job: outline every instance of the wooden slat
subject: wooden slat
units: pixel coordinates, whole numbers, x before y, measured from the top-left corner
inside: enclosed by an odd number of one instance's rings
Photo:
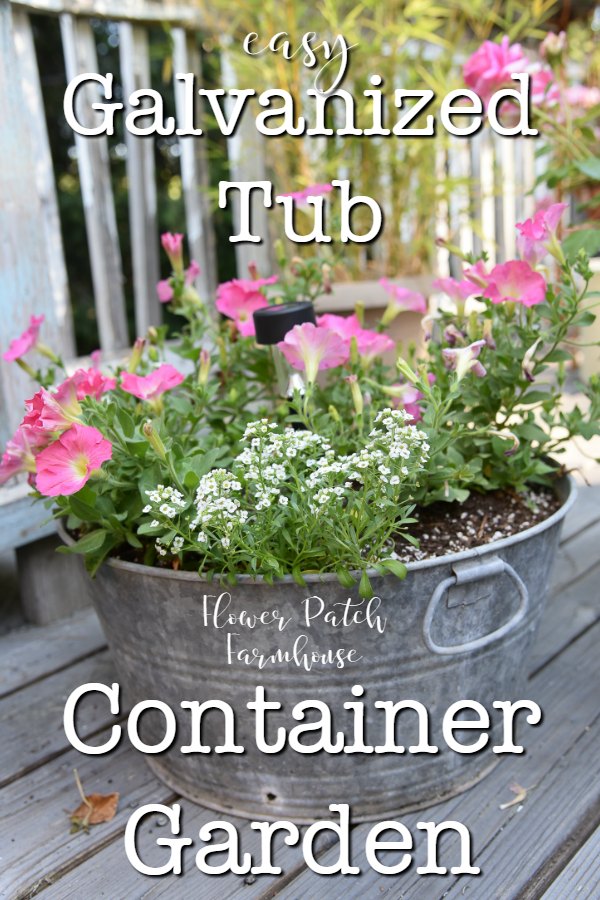
[[[126,321],[122,269],[109,162],[108,144],[105,136],[87,137],[74,133],[91,265],[100,342],[103,350],[110,351],[127,345],[129,341]],[[69,82],[80,73],[99,71],[94,36],[88,20],[77,19],[70,14],[62,14],[60,21],[67,78]],[[77,113],[79,121],[87,127],[97,124],[99,115],[92,110],[91,104],[98,101],[97,86],[86,85],[78,91]]]
[[[498,149],[500,157],[502,216],[503,260],[514,259],[516,252],[516,182],[515,159],[515,141],[504,139]]]
[[[25,104],[20,115],[26,118],[30,135],[35,135],[35,153],[33,173],[42,214],[38,225],[42,228],[47,249],[48,271],[51,289],[51,304],[60,327],[57,350],[66,358],[75,355],[74,334],[55,183],[45,112],[35,49],[29,16],[16,8],[13,12],[14,43]]]
[[[540,896],[539,892],[570,857],[573,845],[582,833],[596,827],[600,821],[600,755],[597,751],[600,738],[599,721],[595,722],[580,737],[547,776],[535,782],[521,814],[514,812],[509,822],[485,848],[477,860],[485,878],[486,896],[491,897],[507,896],[529,900]],[[446,894],[446,898],[463,898],[467,879],[463,877],[455,882]]]
[[[5,697],[0,702],[0,725],[2,733],[2,741],[0,745],[0,784],[4,785],[19,778],[25,773],[64,752],[69,746],[63,727],[62,714],[67,697],[75,688],[87,682],[102,682],[108,684],[115,680],[114,667],[105,650],[70,667]],[[107,698],[99,694],[90,694],[78,706],[78,728],[81,736],[94,734],[115,720],[110,714]]]
[[[206,137],[199,138],[191,135],[179,137],[181,152],[181,174],[186,216],[187,235],[191,257],[197,261],[201,270],[197,282],[201,297],[209,303],[209,308],[213,309],[212,298],[217,282],[216,255],[214,232],[210,212],[208,193],[210,183],[206,150]],[[197,76],[194,107],[197,127],[202,127],[201,107],[198,94],[202,70],[201,59],[195,36],[189,34],[182,28],[174,28],[172,32],[173,44],[173,67],[175,73],[193,73]],[[175,79],[174,85],[177,115],[183,120],[185,85],[182,81]]]
[[[600,626],[596,626],[563,654],[531,684],[527,696],[540,704],[545,714],[543,727],[530,731],[526,740],[527,751],[523,756],[502,759],[493,772],[475,788],[459,797],[420,812],[402,816],[402,822],[412,831],[418,821],[456,820],[464,823],[471,832],[475,864],[483,868],[480,876],[459,879],[452,875],[423,877],[416,874],[415,867],[424,864],[425,849],[422,840],[416,849],[412,869],[401,876],[383,876],[371,869],[364,855],[364,844],[370,825],[360,825],[353,830],[353,846],[357,848],[353,862],[363,870],[360,876],[344,876],[343,897],[352,900],[383,896],[396,899],[427,900],[432,897],[460,897],[466,895],[517,899],[526,895],[519,892],[551,852],[555,852],[588,809],[587,790],[592,801],[600,791],[600,780],[592,792],[591,782],[600,767],[600,757],[594,751],[593,740],[598,741],[598,728],[592,734],[589,730],[597,715],[597,643],[600,636]],[[277,895],[284,900],[312,900],[319,892],[320,878],[306,870]],[[520,812],[517,805],[501,811],[500,805],[514,798],[508,786],[516,781],[531,791]],[[440,865],[456,865],[456,844],[450,837],[440,852]],[[336,855],[335,847],[321,858],[322,864],[331,864]],[[566,754],[569,765],[576,767],[573,779],[561,761]],[[502,856],[502,866],[495,861]]]
[[[156,293],[156,284],[159,278],[159,262],[156,185],[155,180],[154,143],[152,139],[132,135],[129,130],[125,129],[129,216],[134,284],[136,334],[143,337],[149,326],[161,324],[161,308]],[[123,21],[119,26],[121,75],[124,97],[129,98],[134,91],[147,88],[151,85],[147,30],[143,27]],[[126,102],[126,113],[133,108]]]
[[[2,111],[0,185],[0,352],[29,325],[30,314],[46,315],[42,333],[43,340],[60,352],[69,353],[72,349],[72,335],[68,302],[61,273],[60,239],[56,236],[55,200],[51,186],[52,168],[44,117],[40,112],[40,97],[35,58],[28,21],[19,15],[14,24],[11,7],[6,0],[0,0],[0,107]],[[0,443],[2,447],[23,416],[23,400],[34,392],[31,380],[13,364],[0,360]]]
[[[578,486],[578,494],[574,506],[567,516],[563,525],[561,536],[563,542],[579,533],[583,533],[590,525],[600,520],[600,486],[586,487]]]
[[[577,900],[597,900],[600,882],[600,830],[597,830],[584,845],[542,896],[542,900],[566,900],[566,898],[577,898]]]
[[[0,673],[0,696],[13,692],[71,665],[104,648],[106,642],[95,612],[89,609],[41,629],[37,626],[28,626],[0,637],[0,658],[2,662]]]
[[[183,834],[192,838],[195,844],[184,853],[182,874],[174,885],[171,878],[150,878],[137,872],[127,860],[122,839],[115,839],[98,853],[80,864],[45,892],[45,900],[80,900],[82,884],[86,885],[87,896],[95,898],[102,896],[172,898],[179,900],[257,900],[270,890],[276,891],[280,877],[275,875],[247,876],[228,873],[217,876],[206,875],[198,870],[194,863],[195,854],[203,844],[198,839],[199,830],[206,823],[224,819],[234,825],[238,831],[240,846],[258,860],[260,845],[257,831],[251,829],[248,821],[197,806],[184,799],[178,798],[182,811]],[[146,864],[156,866],[164,864],[166,849],[155,844],[157,837],[171,836],[162,816],[148,816],[139,826],[137,836],[138,853]],[[290,848],[284,844],[280,834],[275,843],[275,861],[286,873],[292,871],[302,858],[298,847]],[[163,786],[148,791],[138,804],[155,802],[164,803],[166,790]],[[147,768],[132,751],[131,756],[138,759],[138,768]],[[116,779],[113,786],[118,789]],[[156,823],[162,821],[163,828]]]
[[[46,896],[50,896],[44,888],[115,839],[122,849],[122,833],[132,810],[154,797],[159,803],[171,800],[173,795],[153,777],[145,762],[125,742],[107,756],[85,756],[72,748],[60,759],[39,768],[0,791],[0,845],[2,849],[2,864],[0,868],[0,897],[30,898],[43,889]],[[86,793],[109,793],[115,791],[121,794],[117,815],[111,822],[92,828],[89,834],[79,833],[71,835],[67,812],[75,809],[80,803],[73,774],[76,767]],[[105,871],[100,874],[105,884],[96,892],[82,892],[81,881],[77,896],[122,898],[126,896],[115,882],[107,895],[105,891],[112,874],[120,877],[119,873]],[[101,735],[102,742],[108,739],[109,732]],[[123,869],[129,865],[124,858]]]
[[[34,501],[28,496],[30,489],[26,483],[0,487],[0,553],[4,552],[55,532],[56,524],[50,517],[49,510],[42,504]]]
[[[600,541],[600,522],[596,521],[574,537],[564,543],[561,548],[560,557],[552,574],[552,588],[554,592],[560,594],[576,579],[598,564],[599,560],[597,548]]]
[[[484,131],[481,136],[480,143],[480,177],[482,248],[488,255],[490,265],[496,264],[496,236],[495,171],[494,150],[492,140],[488,131]]]
[[[586,574],[574,581],[565,588],[556,592],[550,602],[547,612],[543,615],[532,658],[531,671],[537,671],[564,648],[569,641],[573,640],[590,626],[600,619],[600,604],[598,600],[598,585],[600,577],[600,566],[597,562]]]
[[[255,127],[250,105],[248,105],[233,135],[227,138],[228,151],[231,181],[253,181],[268,180],[265,162],[267,151],[266,143]],[[273,253],[270,233],[268,211],[264,207],[259,192],[255,191],[252,203],[252,218],[253,232],[262,238],[262,243],[236,243],[235,247],[238,275],[241,279],[248,277],[248,265],[255,262],[261,276],[269,276],[273,268]],[[230,53],[224,49],[221,56],[222,79],[223,87],[227,90],[239,86]],[[237,200],[237,192],[233,191],[229,196],[233,215],[234,227],[237,233],[239,222],[239,204]],[[230,104],[227,100],[226,107],[230,113]]]
[[[11,0],[12,5],[36,12],[51,14],[69,13],[73,15],[145,23],[156,23],[161,24],[167,21],[193,29],[202,26],[202,17],[200,8],[170,0]]]

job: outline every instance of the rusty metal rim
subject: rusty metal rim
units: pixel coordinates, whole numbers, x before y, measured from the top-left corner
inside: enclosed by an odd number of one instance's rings
[[[564,495],[564,501],[561,507],[545,520],[514,535],[473,548],[459,552],[408,563],[407,568],[409,573],[423,570],[444,564],[449,565],[464,560],[478,558],[488,553],[493,553],[533,537],[547,530],[563,519],[571,508],[577,496],[577,486],[572,476],[566,475],[557,484],[557,493]],[[112,568],[138,575],[151,575],[157,578],[208,584],[197,572],[177,571],[125,561],[110,556],[104,564]],[[307,583],[318,583],[337,582],[337,574],[329,573],[308,573],[303,576]],[[242,573],[237,578],[236,584],[265,584],[262,576],[255,577]],[[62,520],[58,520],[58,534],[67,546],[75,543],[64,527]],[[273,586],[295,583],[292,575],[287,575],[274,582]],[[371,577],[381,577],[375,569],[369,569],[366,573]],[[219,580],[215,579],[213,584],[220,584]]]

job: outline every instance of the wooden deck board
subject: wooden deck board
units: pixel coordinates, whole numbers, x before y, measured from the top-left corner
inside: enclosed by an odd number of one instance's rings
[[[0,671],[0,697],[49,675],[74,663],[105,647],[106,642],[96,615],[92,609],[88,609],[46,627],[41,631],[37,626],[27,626],[0,638],[0,659],[2,663]]]
[[[0,728],[2,735],[0,746],[0,787],[63,752],[70,746],[63,729],[63,709],[68,696],[76,687],[87,682],[97,682],[110,683],[115,680],[114,668],[107,651],[102,651],[78,663],[54,674],[40,682],[31,685],[0,700]],[[94,692],[83,699],[78,706],[78,732],[82,737],[89,736],[106,727],[110,717],[107,698]]]
[[[551,663],[531,684],[526,696],[537,701],[545,712],[544,725],[528,731],[525,739],[526,752],[523,756],[505,757],[485,780],[461,796],[402,818],[403,823],[417,835],[416,822],[454,820],[465,823],[473,837],[473,857],[486,876],[486,892],[488,875],[484,862],[479,859],[491,843],[492,849],[506,842],[514,827],[516,817],[530,821],[516,806],[500,811],[500,805],[514,799],[509,786],[514,782],[532,790],[526,801],[530,807],[537,791],[579,739],[586,736],[597,715],[597,647],[600,636],[600,626],[596,626]],[[424,849],[421,845],[415,854],[415,862],[411,872],[401,876],[383,876],[370,869],[363,852],[357,854],[354,863],[362,869],[361,876],[345,876],[343,896],[348,899],[380,895],[396,898],[407,896],[412,900],[430,900],[449,891],[460,880],[451,875],[422,877],[413,872],[415,866],[424,864]],[[318,876],[307,870],[281,892],[281,900],[309,900],[318,885]],[[440,864],[449,867],[456,864],[456,845],[449,835]],[[363,848],[370,825],[358,825],[352,834],[359,848]],[[460,882],[460,891],[472,882],[475,890],[480,882],[480,876]],[[322,860],[325,865],[335,860],[336,851],[334,847]],[[503,872],[509,888],[513,874],[509,865]],[[518,897],[516,892],[504,894],[485,893],[487,897],[503,896]],[[548,807],[544,812],[556,830],[556,816],[549,816]],[[531,831],[534,845],[537,835],[535,821]],[[530,849],[528,859],[532,864],[535,847]],[[585,794],[586,780],[584,776],[582,785]],[[579,704],[572,703],[575,695]]]
[[[410,872],[390,878],[373,873],[364,858],[364,837],[371,826],[360,825],[353,830],[354,862],[363,869],[363,875],[324,879],[306,868],[299,849],[278,845],[274,861],[284,869],[284,876],[260,876],[248,884],[244,875],[204,876],[194,867],[194,849],[186,855],[187,875],[180,879],[143,877],[127,863],[123,846],[124,825],[131,811],[146,802],[172,803],[176,797],[153,777],[143,758],[126,744],[107,756],[86,757],[70,748],[62,730],[62,708],[70,690],[86,681],[113,681],[113,672],[98,625],[89,611],[47,628],[26,628],[0,639],[1,674],[0,679],[0,770],[4,786],[0,791],[0,897],[76,898],[81,897],[127,897],[228,898],[310,900],[327,892],[327,900],[378,897],[436,900],[440,896],[485,898],[546,898],[550,900],[600,896],[599,837],[591,833],[600,819],[600,789],[591,785],[600,779],[598,751],[598,641],[600,637],[600,488],[583,489],[565,524],[548,607],[539,632],[533,658],[534,675],[527,696],[538,701],[546,713],[543,727],[527,730],[525,756],[504,758],[488,778],[460,797],[401,819],[419,839],[416,821],[440,821],[454,818],[470,827],[477,864],[483,868],[483,877],[419,876],[413,873],[424,853],[421,841]],[[92,829],[89,835],[70,835],[65,810],[78,805],[72,770],[76,765],[87,791],[121,791],[120,809],[113,822]],[[97,695],[81,704],[81,734],[99,733],[110,721],[105,699]],[[167,851],[154,843],[162,828],[149,816],[140,830],[139,849],[146,863],[163,861]],[[184,833],[194,838],[202,824],[220,818],[219,814],[182,800]],[[257,833],[244,821],[226,817],[238,826],[243,851],[257,854]],[[521,808],[499,809],[500,804],[511,799],[510,785],[515,779],[530,790]],[[442,864],[453,865],[451,837],[442,842]],[[326,861],[337,853],[323,846],[320,859]]]
[[[43,887],[97,853],[101,847],[119,838],[132,811],[152,796],[164,802],[172,798],[172,793],[154,778],[143,760],[126,745],[105,756],[84,756],[72,748],[60,757],[38,768],[0,790],[0,845],[2,849],[2,873],[0,877],[0,896],[20,897],[32,896]],[[80,805],[73,772],[76,767],[86,792],[106,793],[119,790],[121,796],[117,815],[111,823],[91,829],[89,834],[70,834],[67,813]],[[35,844],[31,840],[31,834],[36,834]]]
[[[543,900],[565,900],[565,898],[577,898],[577,900],[596,900],[599,894],[600,876],[600,830],[597,829],[576,854],[570,862],[543,895]]]

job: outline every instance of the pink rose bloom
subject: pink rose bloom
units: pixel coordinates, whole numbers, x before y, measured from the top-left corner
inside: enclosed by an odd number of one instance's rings
[[[564,93],[564,97],[568,105],[583,110],[588,110],[600,104],[600,88],[581,85],[573,85],[565,89]]]
[[[100,468],[103,463],[112,458],[112,444],[95,428],[78,424],[74,424],[52,444],[40,452],[36,461],[37,472],[36,479],[36,486],[39,492],[46,496],[65,496],[78,492],[86,483],[92,474]]]
[[[5,451],[0,461],[0,484],[3,484],[12,477],[22,472],[35,473],[36,469],[34,451],[40,448],[40,435],[38,431],[30,426],[21,425],[7,443]]]
[[[500,44],[489,41],[485,41],[479,48],[465,63],[463,67],[463,75],[466,85],[477,93],[482,99],[486,105],[493,93],[500,88],[508,86],[518,86],[511,79],[511,74],[519,74],[528,71],[528,61],[520,45],[516,44],[511,46],[508,36],[504,36]]]
[[[305,203],[311,197],[315,197],[325,195],[333,190],[333,186],[330,184],[313,184],[299,191],[289,192],[280,194],[277,196],[291,197],[298,203]]]
[[[386,278],[380,278],[379,283],[387,292],[391,296],[393,305],[396,312],[401,312],[408,311],[423,314],[427,312],[427,305],[425,297],[420,293],[392,283]]]
[[[561,217],[568,207],[567,203],[556,203],[545,205],[538,209],[532,218],[515,225],[519,233],[517,240],[517,246],[520,253],[529,264],[534,266],[542,260],[548,251],[547,244],[555,235]]]
[[[168,279],[158,281],[156,287],[158,298],[161,303],[169,303],[173,298],[174,294],[173,289]]]
[[[161,243],[172,265],[174,270],[180,272],[183,264],[183,234],[179,233],[170,233],[168,232],[161,235]]]
[[[488,284],[482,294],[494,303],[513,302],[520,303],[527,307],[533,306],[543,302],[546,295],[546,284],[542,276],[533,270],[527,261],[512,261],[497,265],[491,271]]]
[[[191,260],[188,268],[185,273],[185,282],[188,286],[192,285],[199,275],[201,271],[199,264],[195,260]]]
[[[349,357],[349,350],[347,341],[338,334],[328,328],[308,323],[294,326],[277,345],[290,365],[294,368],[305,372],[308,383],[313,383],[316,379],[319,370],[323,370],[339,366],[346,362]]]
[[[117,382],[115,378],[108,377],[96,368],[92,367],[88,369],[80,369],[76,371],[70,380],[76,386],[76,395],[78,402],[87,396],[92,396],[97,400],[105,393],[116,388]]]
[[[76,422],[81,414],[81,407],[78,401],[76,384],[70,379],[66,379],[53,393],[42,387],[33,397],[26,401],[26,414],[22,423],[44,432],[56,432],[63,431]]]
[[[216,308],[222,314],[234,321],[238,330],[242,336],[254,336],[255,332],[253,317],[253,312],[269,305],[267,300],[261,288],[277,282],[278,276],[274,275],[269,278],[257,279],[236,279],[220,284],[217,290]]]
[[[478,358],[482,348],[487,345],[485,340],[478,340],[466,347],[460,348],[443,348],[442,353],[446,367],[457,372],[457,380],[459,381],[470,371],[478,377],[484,377],[486,374],[486,370]]]
[[[10,344],[8,350],[4,352],[3,359],[7,361],[15,361],[21,358],[36,347],[40,328],[46,317],[43,314],[39,316],[31,315],[29,327],[17,338],[13,339]]]
[[[165,392],[179,385],[184,379],[184,375],[170,364],[163,364],[146,376],[141,376],[128,372],[122,374],[121,387],[124,391],[131,394],[141,400],[153,400]]]

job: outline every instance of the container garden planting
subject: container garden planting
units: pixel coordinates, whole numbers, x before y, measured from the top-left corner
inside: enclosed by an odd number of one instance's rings
[[[315,315],[311,304],[328,289],[329,270],[317,258],[282,260],[279,274],[223,283],[213,304],[194,291],[195,263],[184,266],[182,235],[162,236],[174,272],[159,285],[159,298],[185,321],[180,335],[168,343],[165,329],[152,329],[136,343],[126,363],[107,373],[98,365],[59,377],[62,361],[41,343],[43,323],[36,319],[4,354],[29,370],[41,386],[26,404],[26,415],[1,460],[1,480],[26,471],[36,498],[46,499],[61,520],[66,552],[82,555],[91,577],[90,589],[119,673],[133,703],[153,701],[135,725],[153,771],[174,789],[220,811],[304,821],[326,816],[331,803],[349,802],[355,819],[379,818],[429,804],[467,788],[490,770],[505,746],[509,715],[536,721],[535,709],[518,710],[529,648],[543,609],[546,584],[572,490],[559,456],[568,438],[598,433],[599,379],[590,379],[587,408],[562,411],[559,400],[572,351],[571,328],[593,316],[586,289],[591,275],[584,251],[565,256],[556,234],[563,206],[551,205],[519,226],[521,258],[491,268],[484,259],[464,259],[462,277],[437,283],[446,300],[432,308],[416,293],[388,284],[389,304],[375,328],[365,328],[360,307],[352,316]],[[401,352],[385,331],[404,308],[423,315],[424,351]],[[455,511],[447,542],[434,530],[438,510]],[[50,368],[34,369],[28,354],[37,351],[50,357]],[[394,351],[393,366],[381,358]]]

